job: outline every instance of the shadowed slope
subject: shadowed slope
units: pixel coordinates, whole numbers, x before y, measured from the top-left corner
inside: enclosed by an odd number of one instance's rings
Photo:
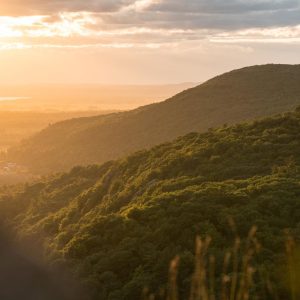
[[[8,158],[21,164],[25,164],[33,170],[44,173],[67,169],[75,165],[82,164],[101,163],[108,160],[118,158],[137,150],[143,149],[175,138],[193,131],[203,131],[211,127],[221,126],[225,123],[232,124],[242,121],[270,115],[294,108],[300,103],[300,65],[265,65],[245,68],[227,73],[211,80],[197,87],[185,91],[164,102],[147,106],[128,112],[113,114],[105,116],[78,119],[64,122],[53,125],[9,152]]]

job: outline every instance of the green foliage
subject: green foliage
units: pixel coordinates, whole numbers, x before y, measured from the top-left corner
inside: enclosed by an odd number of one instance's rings
[[[90,293],[91,299],[140,299],[143,288],[147,286],[150,292],[158,293],[161,288],[166,288],[168,280],[168,265],[177,254],[182,258],[179,268],[179,295],[188,296],[194,264],[194,241],[196,235],[212,237],[211,252],[218,262],[232,243],[236,233],[244,244],[251,226],[258,225],[257,238],[262,245],[262,250],[254,263],[271,275],[271,280],[275,281],[281,299],[287,299],[285,284],[279,284],[280,266],[284,264],[284,233],[287,229],[296,239],[300,239],[300,111],[293,112],[260,121],[212,130],[205,133],[192,133],[173,142],[158,146],[148,151],[141,151],[121,160],[109,162],[101,166],[76,167],[69,173],[54,176],[15,190],[2,188],[0,206],[0,217],[14,228],[21,239],[32,238],[43,245],[47,257],[52,264],[65,264],[79,278]],[[264,285],[260,278],[256,278],[255,290],[264,291]],[[236,221],[236,232],[234,235],[228,223],[230,217]],[[216,263],[217,274],[221,274],[222,264]],[[267,294],[260,299],[269,299]]]
[[[40,173],[49,173],[68,169],[76,165],[82,165],[100,163],[125,156],[135,151],[157,145],[194,131],[204,131],[212,127],[221,126],[226,123],[231,124],[280,113],[294,108],[300,104],[300,87],[299,83],[300,67],[288,65],[267,65],[263,66],[256,66],[234,71],[215,78],[195,88],[187,90],[162,103],[150,105],[128,112],[119,113],[96,117],[76,119],[55,124],[20,145],[9,151],[7,159],[29,167],[33,171]],[[237,144],[235,148],[229,148],[233,143],[229,139],[225,142],[216,143],[211,152],[236,151]],[[287,138],[284,131],[276,134],[283,141]],[[211,160],[218,160],[218,154],[209,156]],[[272,133],[266,132],[266,136]],[[154,173],[160,170],[153,170]]]

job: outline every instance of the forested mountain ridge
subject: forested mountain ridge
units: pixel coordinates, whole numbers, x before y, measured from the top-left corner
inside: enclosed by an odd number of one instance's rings
[[[197,87],[185,91],[161,103],[145,106],[132,111],[90,118],[84,118],[58,123],[53,125],[9,151],[7,159],[28,167],[38,173],[48,173],[67,169],[73,166],[100,163],[125,156],[135,151],[147,148],[165,142],[194,131],[204,131],[212,127],[220,126],[226,123],[231,124],[262,117],[293,109],[300,104],[300,65],[264,65],[250,67],[230,72],[212,79]]]
[[[228,225],[228,217],[235,219],[238,234],[243,241],[252,225],[258,225],[257,237],[263,247],[257,262],[262,271],[270,274],[280,299],[288,299],[286,289],[280,282],[281,265],[284,265],[284,233],[287,229],[299,241],[300,234],[300,109],[294,112],[253,122],[211,130],[204,133],[191,133],[172,142],[161,145],[147,151],[141,151],[121,160],[108,162],[101,166],[77,167],[70,172],[14,189],[3,187],[1,191],[0,217],[16,230],[21,240],[29,236],[42,243],[49,260],[54,263],[67,265],[89,290],[91,299],[139,299],[145,285],[155,292],[167,284],[169,262],[178,253],[181,258],[179,274],[180,296],[187,296],[189,289],[190,277],[193,270],[194,239],[196,235],[210,235],[213,240],[211,250],[218,260],[225,253],[234,237]],[[263,291],[265,299],[274,299],[267,295],[261,278],[256,278],[254,293]],[[217,265],[216,274],[220,274],[221,265]]]

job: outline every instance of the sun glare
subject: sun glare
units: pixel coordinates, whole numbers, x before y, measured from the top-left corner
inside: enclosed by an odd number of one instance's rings
[[[25,33],[27,28],[33,28],[40,25],[43,20],[46,16],[38,16],[16,17],[9,17],[3,16],[5,17],[0,17],[0,38],[18,37],[22,37]]]
[[[60,13],[57,19],[53,21],[47,16],[38,16],[16,17],[0,17],[0,38],[9,38],[32,37],[52,37],[56,36],[63,37],[68,37],[73,35],[77,35],[82,36],[88,35],[87,25],[96,23],[88,13],[82,13]]]

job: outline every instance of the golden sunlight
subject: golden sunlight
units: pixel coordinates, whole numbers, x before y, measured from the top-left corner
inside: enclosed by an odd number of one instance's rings
[[[87,13],[60,13],[56,20],[51,20],[50,16],[37,16],[15,17],[0,17],[0,38],[9,38],[32,37],[55,37],[53,36],[68,37],[74,35],[81,35],[83,36],[88,35],[89,30],[85,27],[88,25],[91,25],[95,23],[92,17]]]
[[[5,17],[0,17],[0,38],[19,37],[20,37],[24,36],[28,28],[33,28],[37,26],[40,26],[41,23],[45,17],[43,16],[37,16],[15,17],[11,17],[3,16]]]
[[[200,300],[244,300],[248,299],[275,300],[300,300],[300,0],[7,0],[0,0],[0,300]]]

